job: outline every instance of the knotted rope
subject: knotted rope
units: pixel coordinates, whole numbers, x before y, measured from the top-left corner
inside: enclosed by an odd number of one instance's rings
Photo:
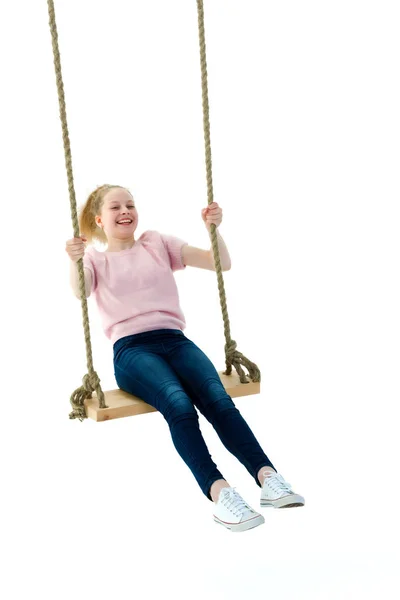
[[[88,373],[83,378],[83,385],[72,393],[70,400],[73,409],[69,415],[70,419],[77,418],[83,420],[86,416],[84,400],[92,396],[94,390],[98,399],[100,408],[107,408],[103,391],[100,385],[100,380],[93,367],[93,362],[85,284],[83,259],[80,259],[77,263],[83,320],[83,324],[86,347],[87,365]],[[53,0],[48,0],[49,23],[52,42],[56,80],[59,102],[61,123],[68,183],[72,221],[74,237],[79,237],[79,228],[72,165],[72,160],[67,120],[62,74],[54,5]]]
[[[220,300],[224,325],[226,365],[226,369],[225,374],[230,375],[232,371],[232,366],[235,368],[240,378],[241,383],[248,383],[246,375],[241,366],[242,365],[248,369],[250,378],[255,382],[260,382],[260,371],[256,364],[247,359],[243,354],[236,350],[237,345],[235,341],[231,339],[229,319],[223,278],[221,265],[215,224],[211,224],[211,233],[212,245],[216,270]],[[202,86],[203,120],[204,129],[205,149],[207,181],[208,199],[209,206],[213,201],[212,163],[211,150],[208,93],[206,51],[205,36],[203,0],[197,0],[200,55]]]

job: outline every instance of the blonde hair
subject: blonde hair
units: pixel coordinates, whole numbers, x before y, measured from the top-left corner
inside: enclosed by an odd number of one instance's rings
[[[107,244],[107,237],[102,228],[98,227],[95,220],[95,216],[100,215],[104,202],[104,197],[111,189],[118,188],[124,189],[132,196],[131,192],[123,186],[106,184],[99,186],[90,194],[82,208],[80,209],[79,220],[79,224],[80,234],[86,237],[89,244],[93,244],[96,240],[104,244]]]

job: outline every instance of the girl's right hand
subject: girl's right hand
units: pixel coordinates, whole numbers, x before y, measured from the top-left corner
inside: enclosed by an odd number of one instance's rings
[[[69,256],[72,262],[76,262],[83,257],[86,249],[85,244],[87,241],[87,237],[81,236],[83,237],[75,237],[69,240],[67,240],[65,249]]]

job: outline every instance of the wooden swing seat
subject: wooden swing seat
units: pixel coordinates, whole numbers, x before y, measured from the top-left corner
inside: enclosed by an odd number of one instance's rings
[[[85,400],[85,408],[87,417],[99,422],[117,418],[137,415],[152,412],[159,412],[155,408],[145,402],[138,397],[119,389],[104,392],[105,398],[105,402],[108,408],[100,409],[98,405],[98,401],[95,391],[91,398]],[[226,375],[222,372],[218,372],[227,394],[234,398],[246,396],[260,393],[260,382],[255,382],[241,383],[237,372],[233,369],[231,375]]]

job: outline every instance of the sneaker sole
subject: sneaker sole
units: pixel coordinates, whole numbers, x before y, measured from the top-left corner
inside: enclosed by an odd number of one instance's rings
[[[297,494],[292,494],[287,496],[282,497],[275,500],[271,500],[261,499],[260,502],[260,506],[263,507],[286,508],[304,506],[305,502],[304,498]]]
[[[223,526],[233,532],[240,532],[248,530],[256,527],[266,522],[262,515],[258,515],[253,518],[237,524],[235,523],[224,522],[214,515],[213,514],[214,521],[219,524]]]

